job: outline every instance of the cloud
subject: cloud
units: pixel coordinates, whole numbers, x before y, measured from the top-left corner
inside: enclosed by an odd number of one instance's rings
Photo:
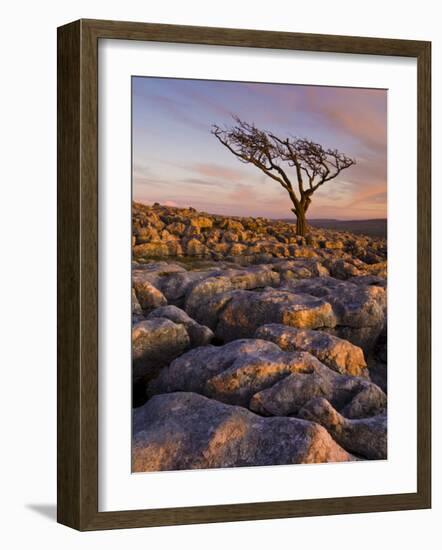
[[[171,114],[174,120],[179,122],[186,126],[189,126],[199,131],[204,131],[206,134],[210,128],[210,123],[204,123],[194,117],[190,116],[189,114],[192,110],[188,104],[165,95],[163,96],[155,94],[149,94],[144,98],[142,93],[138,93],[141,97],[137,101],[148,101],[166,113],[169,118]]]
[[[213,163],[198,163],[191,166],[190,169],[206,177],[230,180],[228,179],[240,180],[244,178],[244,171],[239,170],[222,165]]]
[[[346,203],[345,208],[352,208],[362,204],[378,206],[381,204],[386,204],[387,200],[387,193],[385,185],[376,185],[378,186],[373,186],[368,189],[360,191],[352,196],[351,200]]]
[[[181,180],[184,183],[196,185],[209,186],[214,187],[212,186],[217,186],[218,182],[210,181],[205,180],[200,178],[185,178]]]
[[[386,118],[387,96],[385,90],[365,89],[356,90],[351,88],[334,88],[308,87],[306,91],[309,108],[312,112],[322,115],[335,130],[349,134],[370,150],[379,153],[385,153],[387,141],[387,122]]]

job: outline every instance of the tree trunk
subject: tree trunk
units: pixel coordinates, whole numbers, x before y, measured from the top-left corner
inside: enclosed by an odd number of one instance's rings
[[[299,211],[295,212],[297,218],[296,229],[297,235],[301,236],[305,236],[307,230],[307,226],[305,212],[304,210],[298,209],[298,210]]]

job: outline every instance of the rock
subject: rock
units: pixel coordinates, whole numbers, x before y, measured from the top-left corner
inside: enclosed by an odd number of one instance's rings
[[[167,226],[166,228],[169,233],[179,236],[183,235],[186,228],[186,224],[179,222],[173,222]]]
[[[231,245],[229,252],[230,255],[235,256],[239,256],[245,254],[247,250],[247,245],[238,243],[235,243]]]
[[[310,279],[286,281],[284,287],[296,293],[304,292],[314,296],[320,297],[331,305],[336,319],[335,327],[330,332],[339,337],[349,341],[355,345],[361,347],[367,355],[371,352],[375,343],[386,323],[386,314],[387,298],[385,289],[379,286],[373,285],[366,286],[345,281],[341,281],[330,277],[319,277]]]
[[[191,393],[175,393],[156,396],[134,412],[134,434],[132,450],[132,472],[251,466],[352,461],[353,457],[334,442],[325,429],[315,423],[291,418],[262,418],[240,407],[231,406]]]
[[[149,311],[153,309],[167,304],[167,300],[163,294],[154,286],[148,281],[142,277],[132,276],[132,282],[136,296],[141,307],[145,311]]]
[[[386,279],[387,277],[387,262],[385,261],[381,261],[383,262],[378,262],[378,263],[367,266],[367,272],[373,276],[377,276],[381,278]]]
[[[238,292],[232,295],[224,308],[220,311],[216,331],[216,336],[227,342],[238,338],[251,337],[260,326],[271,323],[279,323],[300,328],[311,328],[332,327],[336,326],[336,319],[330,304],[323,300],[310,295],[275,289],[268,288],[261,292]]]
[[[250,401],[250,408],[258,414],[280,416],[298,415],[301,408],[310,400],[316,397],[325,397],[343,414],[349,418],[371,416],[385,412],[387,403],[386,396],[376,385],[362,378],[337,374],[317,360],[315,362],[311,361],[310,369],[295,371],[269,387],[256,393]]]
[[[213,222],[209,217],[203,216],[199,216],[197,217],[193,217],[189,220],[191,225],[200,229],[208,229],[212,228],[213,224]]]
[[[136,243],[139,244],[147,243],[152,241],[156,241],[160,240],[160,236],[157,229],[151,226],[146,227],[139,227],[136,231]]]
[[[257,267],[253,267],[243,270],[225,270],[223,274],[212,277],[208,277],[196,283],[188,292],[185,303],[185,308],[191,317],[199,320],[195,315],[196,311],[201,309],[201,305],[216,296],[228,291],[240,289],[251,289],[263,287],[271,285],[278,285],[280,281],[279,274],[275,272],[266,266],[261,266]]]
[[[149,387],[150,394],[180,391],[187,391],[199,393],[204,393],[206,384],[209,379],[232,366],[238,358],[257,357],[268,352],[281,352],[276,344],[261,340],[244,339],[234,341],[221,347],[210,345],[193,349],[187,352],[172,362],[167,368],[163,369],[158,378]]]
[[[360,276],[350,277],[348,280],[350,283],[364,286],[368,286],[372,285],[375,286],[379,286],[386,289],[387,283],[385,278],[379,277],[375,275],[364,275]]]
[[[225,218],[220,224],[220,228],[223,229],[235,232],[240,232],[244,231],[244,227],[241,222],[238,221],[231,218]]]
[[[326,428],[336,442],[337,442],[348,451],[368,459],[387,459],[387,416],[384,414],[362,419],[349,419],[345,418],[337,411],[333,407],[326,399],[319,397],[312,400],[303,407],[299,414],[300,417],[320,424]]]
[[[362,349],[345,340],[336,337],[321,331],[299,329],[279,324],[262,325],[254,334],[255,338],[267,340],[274,342],[282,349],[288,351],[305,351],[312,354],[328,367],[342,374],[367,377],[367,367]]]
[[[208,251],[206,246],[198,240],[194,238],[192,238],[187,242],[186,247],[186,251],[187,255],[192,256],[202,256],[206,255]]]
[[[165,257],[169,256],[169,249],[166,243],[159,241],[155,241],[153,242],[149,242],[144,244],[140,244],[133,247],[132,251],[134,258],[144,258],[161,257]]]
[[[189,290],[194,284],[211,276],[219,275],[221,271],[220,269],[210,269],[212,270],[196,271],[186,271],[171,273],[165,273],[156,282],[157,286],[165,296],[169,303],[180,306],[184,305],[184,299]]]
[[[136,295],[135,290],[136,289],[132,288],[132,315],[137,316],[143,316],[143,311],[139,302]]]
[[[207,326],[215,331],[218,324],[219,315],[229,302],[239,291],[232,290],[232,291],[223,292],[215,295],[206,301],[202,300],[200,301],[193,301],[187,310],[190,315],[201,324]]]
[[[135,378],[142,377],[147,381],[153,379],[163,367],[167,365],[174,359],[184,352],[190,343],[189,337],[184,325],[174,323],[168,319],[160,318],[153,319],[142,321],[134,325],[132,331],[132,355],[133,375]]]
[[[209,344],[213,338],[213,333],[208,327],[199,324],[188,316],[184,311],[173,305],[160,307],[150,313],[147,317],[147,319],[161,318],[165,318],[170,320],[176,324],[180,324],[184,326],[189,336],[190,342],[190,346],[193,347],[204,346]]]
[[[336,249],[342,249],[345,247],[344,246],[343,242],[339,240],[335,241],[331,241],[325,240],[327,241],[322,241],[319,243],[321,248]]]
[[[279,261],[272,266],[274,270],[280,273],[281,281],[285,281],[293,278],[298,279],[325,276],[329,275],[328,269],[322,265],[319,261],[315,260],[301,259],[296,260],[287,260]]]
[[[364,274],[364,272],[353,263],[342,259],[338,259],[340,260],[335,260],[328,263],[327,266],[330,272],[330,275],[335,278],[345,280],[351,277],[356,277]]]
[[[277,350],[251,354],[240,354],[231,366],[207,380],[202,392],[205,395],[226,403],[248,407],[250,401],[254,394],[271,386],[292,373],[303,372],[310,372],[317,367],[318,361],[310,354],[301,352],[287,353]]]
[[[378,286],[367,286],[357,285],[347,282],[325,277],[321,277],[313,279],[298,281],[289,281],[290,287],[294,292],[304,292],[323,298],[333,305],[333,309],[337,318],[338,324],[346,326],[358,328],[367,327],[378,327],[382,329],[385,321],[386,303],[386,293],[384,289]]]

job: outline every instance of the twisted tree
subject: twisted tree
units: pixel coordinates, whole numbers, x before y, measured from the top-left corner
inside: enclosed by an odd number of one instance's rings
[[[279,183],[287,192],[293,205],[292,211],[295,215],[297,220],[296,229],[298,235],[305,236],[307,229],[306,214],[312,201],[312,194],[325,183],[335,178],[345,169],[355,164],[355,160],[348,157],[344,154],[335,149],[325,149],[319,144],[305,138],[295,138],[291,137],[283,139],[270,132],[258,129],[255,125],[246,122],[235,116],[235,124],[230,128],[223,128],[213,124],[211,132],[222,144],[242,162],[253,164],[268,176]]]

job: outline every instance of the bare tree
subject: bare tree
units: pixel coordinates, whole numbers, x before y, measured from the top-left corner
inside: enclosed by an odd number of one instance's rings
[[[305,236],[307,229],[306,214],[311,203],[313,193],[325,183],[337,177],[341,171],[355,164],[355,160],[348,157],[335,149],[325,149],[320,145],[308,139],[291,137],[282,139],[271,132],[258,129],[255,125],[245,122],[235,115],[234,120],[236,124],[230,128],[221,128],[217,125],[212,126],[212,134],[232,153],[242,162],[253,164],[268,176],[279,183],[288,193],[293,205],[292,211],[297,219],[296,229],[298,235]],[[288,168],[293,169],[293,175],[289,173]]]

